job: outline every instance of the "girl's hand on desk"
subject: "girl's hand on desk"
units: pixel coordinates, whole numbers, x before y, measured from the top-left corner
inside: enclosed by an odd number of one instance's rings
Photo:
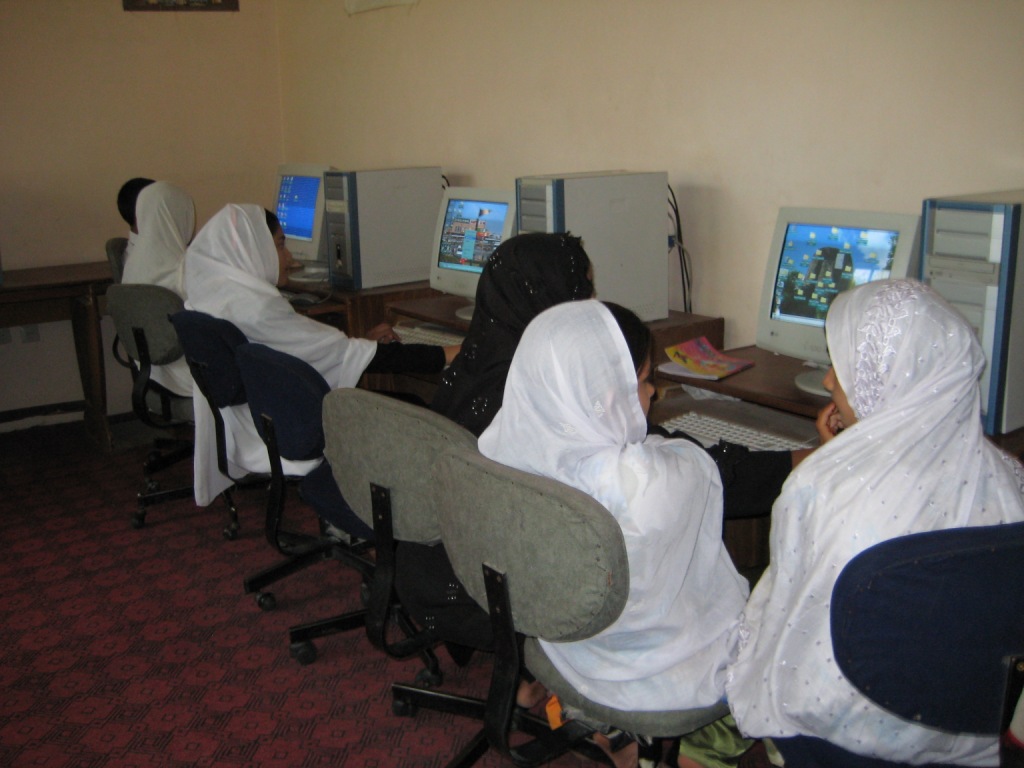
[[[389,343],[401,340],[390,324],[382,323],[368,330],[365,337],[369,340],[380,343]]]

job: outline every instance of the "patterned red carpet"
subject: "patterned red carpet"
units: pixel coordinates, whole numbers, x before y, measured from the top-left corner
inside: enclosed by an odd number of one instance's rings
[[[58,768],[201,766],[224,768],[346,766],[442,766],[477,729],[476,722],[426,711],[411,719],[392,715],[389,688],[392,681],[412,681],[420,662],[395,662],[372,648],[361,631],[320,639],[318,661],[304,668],[288,656],[287,627],[357,607],[358,577],[341,565],[328,561],[276,584],[277,609],[263,613],[242,590],[242,578],[273,562],[276,555],[262,537],[262,493],[253,490],[238,495],[242,532],[235,542],[220,537],[225,518],[222,505],[200,511],[188,500],[151,508],[143,530],[130,527],[146,448],[125,449],[109,457],[95,450],[79,423],[0,434],[0,766]],[[461,670],[442,654],[446,689],[482,695],[487,688],[488,659],[478,656]],[[566,768],[593,764],[572,754],[552,764]],[[478,764],[483,768],[512,765],[491,753]]]

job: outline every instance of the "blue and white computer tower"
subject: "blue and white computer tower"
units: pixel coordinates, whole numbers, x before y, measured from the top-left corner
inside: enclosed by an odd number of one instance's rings
[[[408,168],[353,171],[328,171],[324,173],[326,249],[331,282],[334,287],[349,290],[356,290],[428,279],[431,265],[431,245],[443,189],[443,175],[440,167]]]
[[[593,265],[597,298],[625,306],[647,321],[666,318],[668,314],[668,242],[667,205],[668,181],[666,172],[607,171],[558,175],[525,176],[516,180],[518,232],[569,232],[581,238]]]
[[[981,381],[983,421],[986,434],[1001,435],[1024,426],[1024,269],[1020,269],[1022,207],[1024,203],[1024,190],[929,199],[923,203],[921,278],[960,310],[976,330],[985,352],[987,365]]]

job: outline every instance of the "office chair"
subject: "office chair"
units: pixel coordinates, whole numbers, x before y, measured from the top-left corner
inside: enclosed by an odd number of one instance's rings
[[[233,487],[265,486],[269,477],[253,474],[238,478],[231,477],[227,456],[225,428],[221,408],[246,404],[246,392],[235,359],[235,349],[248,341],[243,333],[230,322],[195,310],[182,310],[172,315],[170,319],[180,341],[192,376],[212,411],[215,427],[218,470],[233,482]],[[228,507],[229,521],[222,533],[225,538],[231,540],[237,538],[239,526],[237,511],[230,488],[222,493]]]
[[[850,683],[883,709],[916,724],[951,732],[998,736],[1005,731],[1024,684],[1024,528],[1024,522],[1004,525],[942,530],[909,535],[882,542],[860,553],[844,567],[832,591],[831,628],[835,661]],[[858,756],[818,738],[797,737],[773,740],[790,768],[886,768],[899,764]]]
[[[266,587],[313,564],[332,558],[342,560],[359,570],[366,579],[373,575],[373,563],[365,557],[373,532],[352,513],[336,485],[329,465],[323,461],[324,441],[322,402],[330,387],[318,371],[303,360],[260,344],[246,343],[236,349],[235,356],[248,398],[249,407],[258,430],[267,446],[271,471],[265,527],[266,540],[286,559],[243,580],[245,594],[256,594],[257,605],[266,610],[275,607],[275,597]],[[288,483],[297,485],[300,498],[314,509],[320,522],[320,534],[285,529],[283,524]],[[288,475],[284,461],[307,462],[320,459],[321,463],[306,474],[298,477]],[[347,533],[354,538],[350,544],[326,534],[327,523]]]
[[[192,401],[167,390],[151,378],[152,366],[172,363],[184,354],[168,319],[169,315],[181,310],[184,302],[177,294],[161,286],[116,284],[109,287],[106,294],[108,312],[114,321],[117,337],[115,341],[115,356],[119,363],[130,370],[133,382],[131,399],[133,411],[142,423],[155,429],[180,431],[189,429],[192,419]],[[189,497],[192,493],[192,485],[163,490],[153,474],[193,456],[193,442],[189,434],[180,435],[170,438],[157,438],[143,466],[145,490],[138,493],[138,507],[131,524],[138,529],[144,526],[148,508],[159,503]],[[116,351],[123,346],[126,357]]]
[[[484,727],[448,765],[469,767],[492,746],[521,766],[540,765],[569,750],[587,749],[591,754],[601,754],[588,738],[594,731],[581,720],[571,720],[553,732],[547,727],[524,729],[530,720],[516,713],[516,691],[525,668],[563,703],[583,712],[586,720],[611,725],[627,732],[657,738],[671,738],[694,731],[729,712],[724,703],[690,710],[629,712],[593,702],[567,682],[548,659],[537,639],[566,643],[592,637],[615,621],[625,606],[629,590],[629,571],[624,539],[616,519],[598,502],[580,491],[553,480],[506,467],[481,456],[475,448],[454,448],[436,461],[435,499],[442,536],[455,572],[471,596],[489,609],[494,635],[495,663],[484,713]],[[419,692],[406,686],[394,686],[394,696],[417,707]],[[515,745],[509,740],[512,729],[526,730],[535,738]]]
[[[106,255],[112,271],[114,283],[118,284],[122,282],[123,272],[125,261],[125,254],[128,242],[128,239],[124,237],[114,237],[108,239],[105,244]]]
[[[395,553],[397,541],[436,542],[441,537],[429,488],[436,454],[451,445],[473,446],[476,440],[468,431],[428,409],[382,394],[359,389],[342,389],[329,392],[323,403],[325,454],[338,486],[359,518],[373,527],[376,551],[375,572],[370,584],[365,621],[368,640],[392,658],[421,657],[426,665],[416,679],[426,685],[439,685],[443,678],[432,650],[440,641],[431,631],[417,630],[402,609],[395,591]],[[291,628],[292,652],[300,652],[330,626],[332,620]],[[389,638],[387,630],[394,621],[405,635],[396,641]]]

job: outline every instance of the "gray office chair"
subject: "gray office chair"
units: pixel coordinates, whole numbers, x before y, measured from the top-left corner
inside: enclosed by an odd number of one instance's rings
[[[444,542],[455,571],[469,593],[490,611],[494,635],[495,661],[482,729],[449,766],[469,766],[493,746],[520,766],[542,764],[571,749],[579,750],[593,731],[583,720],[608,724],[630,733],[669,738],[689,733],[727,714],[726,705],[675,711],[630,712],[598,704],[570,685],[549,661],[537,639],[555,642],[575,641],[591,637],[610,625],[624,609],[629,589],[629,569],[622,532],[612,515],[590,496],[558,482],[502,466],[480,455],[475,448],[456,448],[436,460],[435,502]],[[523,667],[564,703],[585,713],[583,719],[570,721],[555,731],[536,731],[534,740],[513,745],[508,737],[513,728],[522,729],[523,717],[515,712],[516,692]],[[395,692],[397,698],[416,706],[416,690],[403,688]]]
[[[107,310],[113,320],[117,334],[115,342],[115,356],[119,363],[130,370],[133,382],[132,397],[133,412],[144,424],[155,429],[177,431],[172,437],[157,437],[143,467],[145,490],[138,494],[138,509],[132,521],[134,528],[144,527],[147,509],[155,504],[191,496],[193,492],[191,484],[171,489],[162,489],[154,476],[156,472],[192,457],[194,444],[190,432],[193,419],[192,400],[169,391],[151,379],[152,366],[170,364],[184,355],[168,316],[183,309],[183,301],[177,294],[160,286],[136,284],[114,284],[106,292]],[[126,357],[117,352],[118,346],[123,347]]]
[[[374,576],[370,582],[364,621],[370,642],[395,659],[421,655],[427,668],[417,677],[420,682],[436,686],[442,677],[431,648],[440,642],[431,632],[417,630],[399,606],[395,590],[395,552],[397,541],[436,542],[441,537],[430,488],[434,462],[439,453],[453,445],[469,448],[475,445],[475,437],[448,419],[425,408],[382,394],[359,389],[341,389],[330,392],[323,400],[325,455],[338,485],[351,508],[360,519],[373,528],[376,551]],[[299,659],[308,654],[311,641],[336,627],[351,628],[356,620],[353,614],[291,628],[292,653]],[[405,635],[401,640],[388,639],[387,627],[396,620]]]
[[[114,237],[107,240],[105,246],[106,255],[111,267],[114,283],[118,284],[122,282],[123,272],[125,261],[125,253],[128,241],[126,237]]]

